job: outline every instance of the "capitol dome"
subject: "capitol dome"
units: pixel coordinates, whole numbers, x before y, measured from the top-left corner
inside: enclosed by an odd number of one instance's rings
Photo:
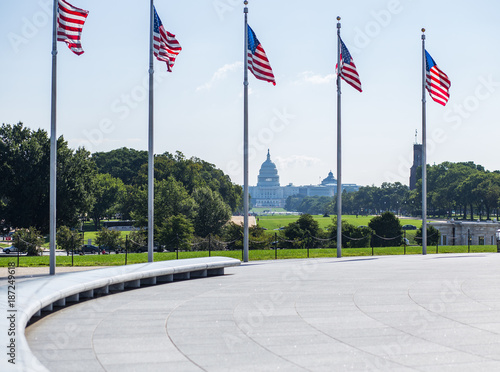
[[[321,185],[325,185],[323,186],[330,185],[337,185],[337,181],[333,175],[332,171],[331,170],[328,174],[328,177],[322,180]]]
[[[280,186],[278,172],[275,164],[271,160],[270,153],[268,149],[267,159],[262,165],[259,172],[257,186],[265,187],[276,186]]]

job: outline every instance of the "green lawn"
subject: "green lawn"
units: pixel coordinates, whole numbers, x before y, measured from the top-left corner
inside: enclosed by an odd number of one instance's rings
[[[288,225],[288,224],[296,221],[300,216],[296,215],[290,215],[286,216],[258,216],[258,225],[269,230],[273,230]],[[343,215],[342,219],[356,226],[368,226],[369,222],[375,216],[360,216],[356,217],[355,215]],[[321,215],[314,215],[313,218],[319,222],[320,228],[326,229],[332,223],[332,216],[328,217],[324,217]],[[422,221],[417,219],[408,219],[400,219],[402,225],[410,224],[414,225],[418,228],[422,226]]]
[[[277,252],[273,250],[250,250],[249,255],[249,261],[268,260],[273,260],[277,256],[278,259],[296,259],[328,257],[336,258],[337,252],[335,248],[330,248],[326,249],[278,249]],[[74,266],[116,266],[125,264],[125,254],[110,254],[108,255],[96,255],[74,256]],[[49,266],[49,256],[30,257],[20,256],[20,266],[25,267],[38,267]],[[344,248],[342,251],[342,257],[367,256],[372,256],[372,248]],[[394,255],[404,255],[404,247],[386,247],[384,248],[373,248],[373,256]],[[468,247],[466,246],[439,246],[439,253],[468,253]],[[130,264],[147,262],[147,253],[132,253],[127,255],[127,263]],[[242,251],[212,251],[211,256],[221,256],[242,259]],[[208,257],[208,251],[200,251],[196,252],[179,252],[179,259],[202,257]],[[175,252],[154,253],[154,261],[172,260],[178,256]],[[471,246],[470,253],[489,252],[496,252],[496,246]],[[71,256],[56,256],[56,266],[71,266]],[[0,267],[6,267],[9,262],[17,262],[17,256],[13,255],[9,257],[0,257]],[[408,246],[406,249],[406,254],[421,254],[423,249],[419,246]],[[436,247],[428,246],[427,254],[436,254]]]

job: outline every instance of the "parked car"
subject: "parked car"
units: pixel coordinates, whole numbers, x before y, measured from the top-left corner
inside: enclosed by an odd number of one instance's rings
[[[84,254],[87,253],[95,254],[99,252],[99,247],[92,245],[84,245],[80,248],[80,252]]]
[[[3,253],[8,254],[10,254],[12,252],[16,252],[16,253],[18,252],[18,248],[17,248],[13,246],[9,247],[7,247],[3,249]]]
[[[403,225],[402,228],[402,230],[417,230],[417,227],[413,225],[409,224],[405,225]]]

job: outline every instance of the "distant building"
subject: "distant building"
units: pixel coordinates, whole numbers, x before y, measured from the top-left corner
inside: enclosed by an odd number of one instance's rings
[[[467,245],[470,238],[470,245],[496,245],[496,233],[500,226],[499,222],[487,221],[478,222],[468,221],[457,221],[451,220],[447,222],[432,222],[428,225],[435,227],[440,233],[440,245]]]
[[[415,143],[413,149],[413,164],[411,168],[410,169],[410,177],[409,186],[410,190],[414,190],[416,188],[417,176],[417,168],[422,165],[422,144],[419,144]]]
[[[295,186],[291,183],[286,186],[280,186],[278,171],[276,166],[271,160],[270,153],[268,149],[267,159],[262,165],[259,172],[257,186],[250,186],[249,191],[251,198],[251,203],[253,207],[267,207],[284,208],[287,197],[296,195],[305,196],[324,196],[333,197],[337,191],[337,181],[330,170],[327,177],[318,185]],[[343,184],[341,189],[349,192],[359,190],[359,186],[352,184]]]
[[[254,207],[268,207],[283,208],[288,197],[288,196],[298,194],[298,188],[294,187],[291,185],[284,187],[280,187],[279,177],[276,165],[271,160],[269,151],[268,149],[267,159],[262,165],[259,172],[257,186],[253,186],[249,187],[249,192],[251,196],[251,202]]]

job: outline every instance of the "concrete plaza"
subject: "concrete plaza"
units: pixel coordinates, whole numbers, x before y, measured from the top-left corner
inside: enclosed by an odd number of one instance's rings
[[[26,334],[32,351],[51,371],[311,371],[388,371],[487,371],[500,370],[500,254],[386,256],[297,260],[258,261],[227,269],[225,276],[190,280],[126,291],[79,303],[50,314],[27,328]]]

